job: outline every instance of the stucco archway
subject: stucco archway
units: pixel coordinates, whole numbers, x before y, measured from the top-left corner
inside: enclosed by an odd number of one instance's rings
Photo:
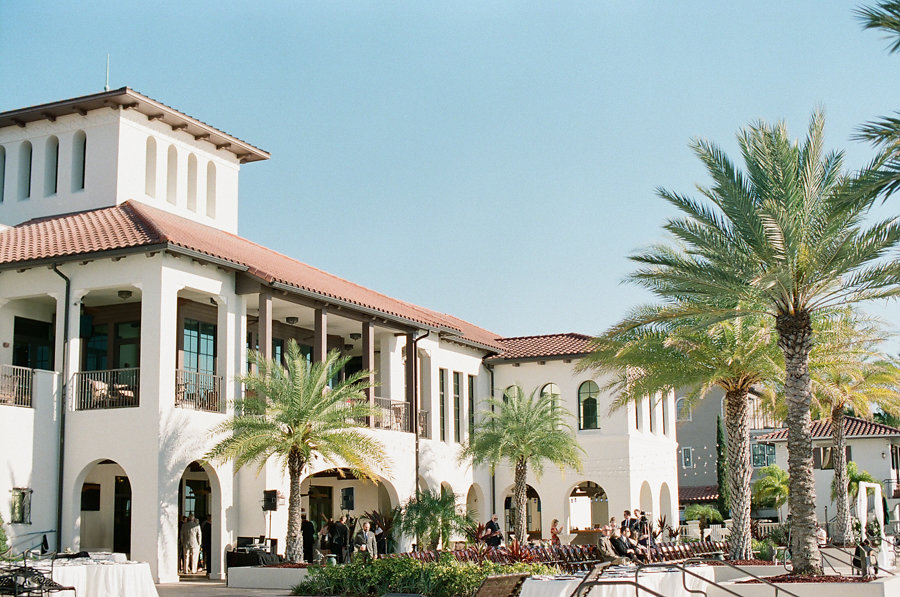
[[[579,529],[589,529],[598,528],[608,523],[610,517],[608,496],[605,490],[598,483],[589,480],[579,482],[572,487],[568,495],[568,523],[569,533]]]
[[[668,484],[664,482],[661,486],[660,491],[658,517],[665,517],[667,524],[674,526],[678,523],[673,522],[671,494]]]
[[[75,544],[79,550],[102,551],[113,551],[126,554],[129,558],[132,551],[131,541],[133,530],[132,485],[127,472],[118,462],[107,459],[98,459],[86,465],[76,478],[75,487],[79,489],[73,493],[75,520]]]
[[[526,485],[526,523],[527,539],[542,539],[542,528],[541,513],[542,507],[540,495],[531,485]],[[504,493],[503,508],[504,512],[505,528],[508,537],[513,530],[515,510],[513,500],[514,490],[514,486],[509,486]]]
[[[487,506],[483,492],[477,483],[473,483],[468,489],[466,497],[466,514],[472,519],[477,521],[486,520],[492,513],[486,511]]]
[[[644,481],[641,486],[640,493],[640,507],[641,511],[646,512],[648,516],[648,519],[652,519],[654,508],[651,489],[648,482]]]

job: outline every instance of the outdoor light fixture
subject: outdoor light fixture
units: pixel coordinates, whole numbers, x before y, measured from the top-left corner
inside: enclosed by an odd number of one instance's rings
[[[350,339],[355,341],[361,339],[361,334],[359,333],[352,333],[349,335]]]
[[[133,293],[131,290],[119,290],[117,293],[118,297],[124,301],[132,297]]]
[[[289,316],[285,318],[285,322],[288,324],[293,325],[297,323],[298,321],[298,317],[294,316]]]
[[[349,351],[353,349],[353,345],[348,343],[349,344],[344,344],[344,349],[345,351]]]

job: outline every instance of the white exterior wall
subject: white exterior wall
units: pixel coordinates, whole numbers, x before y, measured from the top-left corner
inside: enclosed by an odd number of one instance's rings
[[[868,471],[877,482],[892,478],[893,472],[891,468],[891,443],[889,439],[881,438],[847,438],[847,444],[851,449],[851,460],[856,463],[860,471]],[[831,487],[834,474],[834,470],[814,469],[816,500],[816,515],[818,520],[824,521],[827,507],[829,520],[837,513],[836,506],[831,500]],[[776,464],[787,472],[788,464],[787,441],[774,442],[776,449]],[[813,444],[814,448],[832,446],[831,440],[815,440]],[[783,508],[783,513],[786,517],[790,513],[787,503]],[[855,510],[855,501],[851,499],[851,512]]]
[[[623,510],[638,507],[651,511],[656,519],[662,513],[672,514],[678,511],[677,500],[678,496],[674,407],[673,400],[669,400],[668,433],[663,433],[661,400],[656,405],[659,423],[654,434],[650,433],[647,421],[649,414],[648,400],[643,400],[642,430],[636,429],[634,405],[609,413],[613,397],[602,390],[603,382],[586,373],[575,373],[575,362],[566,363],[562,360],[547,360],[542,364],[530,362],[496,365],[495,370],[495,396],[500,397],[507,386],[518,384],[528,393],[550,382],[559,385],[561,405],[573,415],[570,423],[582,448],[583,471],[579,473],[571,469],[561,472],[554,465],[545,464],[543,477],[539,479],[529,470],[528,482],[539,494],[541,501],[541,531],[548,538],[552,519],[559,519],[567,532],[570,528],[569,496],[577,484],[583,481],[593,481],[602,487],[608,495],[608,515],[621,519]],[[593,378],[601,389],[598,405],[599,429],[578,430],[577,411],[579,385]],[[494,510],[501,518],[501,526],[505,528],[503,501],[513,486],[513,475],[510,466],[497,471]],[[645,483],[649,488],[651,500],[649,504],[641,504],[641,489]],[[668,490],[668,499],[661,500]]]
[[[60,117],[54,122],[45,120],[29,123],[24,127],[0,127],[0,143],[6,152],[6,168],[3,201],[0,205],[0,222],[11,226],[34,218],[111,206],[116,203],[117,164],[114,158],[118,151],[119,120],[118,112],[111,109],[89,111],[86,116],[75,114]],[[84,190],[72,191],[72,168],[74,134],[79,130],[84,131],[87,138],[87,149]],[[49,195],[44,185],[44,175],[47,141],[52,134],[59,138],[58,182],[56,194]],[[20,199],[19,177],[21,144],[26,140],[32,143],[31,193],[29,199]]]

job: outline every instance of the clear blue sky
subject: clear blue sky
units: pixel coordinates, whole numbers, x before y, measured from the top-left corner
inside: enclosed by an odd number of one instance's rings
[[[323,269],[391,295],[458,316],[507,336],[566,331],[598,333],[647,296],[620,282],[631,268],[627,254],[661,238],[660,223],[670,213],[653,191],[658,185],[685,192],[706,178],[687,146],[693,136],[712,138],[736,156],[735,131],[755,119],[786,119],[794,135],[802,134],[815,105],[826,107],[829,145],[847,150],[849,166],[860,166],[871,157],[871,148],[850,139],[859,123],[900,108],[900,55],[889,55],[878,33],[862,31],[852,12],[857,2],[830,1],[662,2],[169,2],[53,2],[4,0],[0,7],[0,111],[102,90],[107,52],[111,54],[111,87],[127,85],[273,153],[271,161],[244,166],[241,176],[241,234]],[[878,311],[897,322],[900,308]]]

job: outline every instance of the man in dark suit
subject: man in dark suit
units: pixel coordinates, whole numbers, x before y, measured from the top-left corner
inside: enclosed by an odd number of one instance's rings
[[[488,547],[495,548],[500,546],[502,533],[501,533],[497,514],[493,514],[490,520],[486,523],[485,541]]]
[[[346,516],[343,514],[335,524],[334,534],[332,538],[332,545],[338,563],[344,563],[345,559],[345,550],[349,542],[349,531],[346,525]]]
[[[315,528],[312,522],[307,519],[307,515],[305,513],[301,513],[301,533],[303,541],[304,562],[311,563],[313,558],[313,553]]]

